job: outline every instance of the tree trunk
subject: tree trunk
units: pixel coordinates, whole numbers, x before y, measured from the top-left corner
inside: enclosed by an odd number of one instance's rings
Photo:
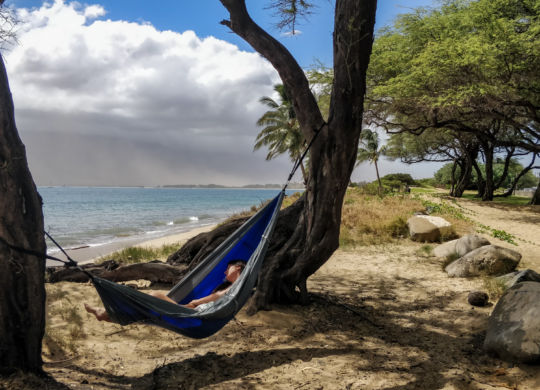
[[[531,200],[530,205],[540,205],[540,180],[537,187],[537,188]]]
[[[247,41],[253,48],[270,61],[279,74],[292,99],[294,109],[305,139],[310,140],[320,131],[310,151],[309,170],[310,174],[306,188],[304,205],[294,231],[275,255],[266,257],[262,268],[257,290],[250,304],[250,312],[267,307],[272,302],[307,302],[306,279],[326,262],[339,245],[339,232],[343,199],[356,159],[359,138],[361,130],[365,89],[365,77],[372,45],[376,0],[337,0],[335,7],[334,44],[334,80],[330,106],[329,122],[325,123],[315,100],[303,71],[288,51],[278,42],[253,22],[247,12],[244,0],[220,0],[230,13],[230,19],[221,22]]]
[[[501,187],[508,175],[510,164],[513,156],[515,152],[515,147],[512,147],[507,150],[507,154],[505,158],[504,167],[503,171],[501,175],[501,176],[495,185],[495,190]]]
[[[472,172],[472,163],[466,158],[464,163],[461,167],[460,177],[455,187],[453,196],[456,197],[461,198],[464,192],[469,184]]]
[[[450,196],[455,196],[455,174],[458,163],[457,159],[456,161],[455,159],[454,162],[452,166],[451,177],[451,183]]]
[[[528,172],[533,169],[540,169],[540,167],[536,166],[535,168],[534,164],[536,159],[536,154],[533,154],[533,156],[530,164],[521,171],[516,177],[513,181],[508,190],[504,193],[499,195],[495,195],[495,197],[509,197],[515,190],[520,179]]]
[[[483,194],[485,189],[485,184],[486,184],[481,170],[478,164],[475,159],[475,161],[473,161],[473,166],[477,174],[477,195],[474,197],[478,197],[476,198],[482,197]]]
[[[307,175],[303,162],[300,163],[301,174],[302,172],[303,184],[306,185],[307,185]]]
[[[494,184],[493,167],[493,155],[494,150],[492,145],[487,145],[483,145],[485,157],[485,186],[482,198],[483,201],[492,201],[493,199],[495,188]]]
[[[3,59],[0,58],[0,234],[0,373],[8,373],[18,370],[40,373],[42,364],[41,355],[41,346],[45,322],[45,292],[44,285],[45,259],[23,253],[11,248],[16,247],[27,248],[45,254],[46,248],[44,237],[41,201],[28,168],[25,149],[19,137],[15,124],[13,103]]]
[[[375,160],[374,163],[376,171],[376,173],[378,184],[378,195],[381,196],[382,196],[383,192],[383,189],[379,173],[378,167],[377,160]],[[393,193],[393,190],[392,191]]]

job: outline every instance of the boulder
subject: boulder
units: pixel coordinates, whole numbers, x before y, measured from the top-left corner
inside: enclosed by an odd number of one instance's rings
[[[433,255],[440,258],[449,258],[453,256],[457,255],[456,250],[456,244],[458,240],[459,239],[457,239],[449,241],[437,246],[433,251]],[[459,257],[461,256],[456,256]]]
[[[534,271],[530,269],[526,269],[521,271],[515,271],[501,276],[497,278],[499,281],[503,282],[506,287],[509,288],[515,285],[515,284],[527,281],[532,282],[536,282],[540,283],[540,275]]]
[[[494,353],[501,358],[512,362],[533,363],[540,362],[540,304],[540,283],[532,282],[523,282],[515,285],[503,295],[495,307],[488,321],[486,336],[483,347],[489,352]]]
[[[489,241],[483,237],[473,234],[468,234],[458,239],[456,243],[456,252],[459,256],[463,256],[468,253],[474,250],[483,246],[490,245]]]
[[[521,258],[521,254],[510,249],[492,245],[485,245],[470,252],[448,265],[445,269],[449,276],[456,277],[466,277],[486,275],[501,275],[513,271],[518,264]]]
[[[411,239],[415,241],[426,242],[435,242],[440,240],[441,236],[450,235],[453,233],[452,225],[447,221],[440,217],[424,215],[417,215],[408,219],[407,223]]]
[[[489,297],[487,293],[480,291],[473,291],[469,293],[468,298],[468,303],[474,306],[482,307],[487,305],[489,301]]]
[[[448,258],[452,256],[461,257],[475,249],[490,244],[488,240],[480,236],[472,234],[469,234],[455,240],[449,241],[440,245],[434,249],[433,254],[438,257],[443,258]]]

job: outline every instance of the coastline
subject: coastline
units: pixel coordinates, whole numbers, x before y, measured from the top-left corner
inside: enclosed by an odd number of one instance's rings
[[[184,232],[176,233],[148,240],[143,237],[137,237],[107,244],[98,246],[90,246],[79,248],[66,250],[67,254],[80,264],[85,264],[94,262],[97,258],[105,257],[117,251],[130,247],[135,247],[158,248],[164,245],[168,245],[186,241],[195,236],[202,233],[207,232],[215,228],[215,224],[195,228]],[[62,265],[59,262],[47,260],[46,267]],[[52,255],[63,260],[67,260],[66,256],[59,252]]]

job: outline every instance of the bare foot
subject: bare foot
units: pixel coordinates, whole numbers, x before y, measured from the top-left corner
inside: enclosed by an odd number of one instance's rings
[[[100,321],[106,321],[111,322],[110,318],[107,313],[106,310],[93,307],[85,303],[84,305],[85,309],[87,312],[92,314]]]

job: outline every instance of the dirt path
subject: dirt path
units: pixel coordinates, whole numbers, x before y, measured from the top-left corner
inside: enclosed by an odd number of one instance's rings
[[[498,230],[505,231],[515,237],[516,246],[510,244],[485,233],[485,236],[494,244],[508,247],[518,251],[523,255],[519,268],[531,268],[540,273],[540,206],[510,206],[491,202],[485,203],[460,199],[456,202],[466,211],[468,217],[469,217],[479,224],[482,224]]]

